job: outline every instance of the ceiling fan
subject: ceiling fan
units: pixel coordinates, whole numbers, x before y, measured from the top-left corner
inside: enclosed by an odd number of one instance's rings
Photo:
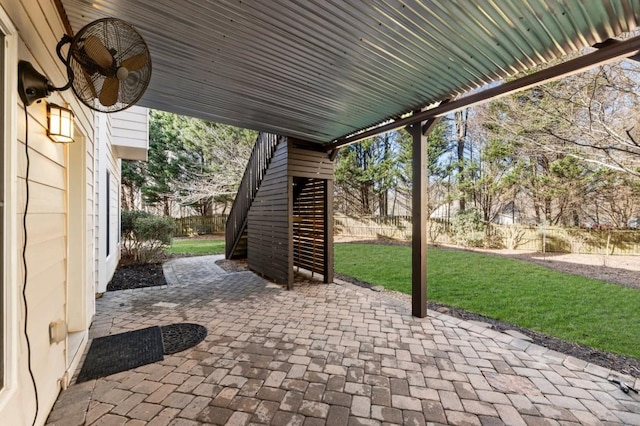
[[[29,61],[19,61],[19,95],[26,106],[41,98],[49,96],[53,91],[64,91],[71,87],[79,100],[92,109],[102,112],[115,112],[125,109],[134,104],[141,98],[149,84],[151,73],[151,61],[148,47],[140,35],[130,24],[116,18],[104,18],[92,22],[83,27],[74,37],[64,35],[56,47],[57,55],[66,66],[68,81],[63,87],[54,87],[47,78],[36,70]],[[62,54],[62,46],[70,44],[66,57]]]

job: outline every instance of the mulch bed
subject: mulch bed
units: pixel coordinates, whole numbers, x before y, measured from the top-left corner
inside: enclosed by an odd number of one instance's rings
[[[246,259],[228,260],[226,259],[222,259],[215,262],[218,266],[225,270],[225,271],[230,273],[237,272],[249,271],[248,263]]]
[[[530,337],[534,343],[552,350],[567,354],[594,364],[635,377],[640,379],[640,359],[630,358],[566,341],[511,324],[499,321],[460,309],[433,302],[428,302],[428,309],[440,311],[459,319],[479,321],[490,324],[497,331],[516,330]],[[111,281],[107,287],[107,291],[121,290],[154,286],[167,285],[162,269],[162,264],[131,265],[121,264],[117,269]],[[229,273],[249,270],[245,260],[223,260],[215,263]],[[351,277],[335,274],[338,278],[364,288],[371,288],[370,284],[355,279]],[[394,292],[382,290],[386,296],[404,300],[410,300],[410,296]],[[184,257],[173,255],[166,258]]]
[[[180,254],[165,254],[163,259],[159,262],[142,264],[137,264],[130,258],[122,257],[114,274],[107,286],[107,291],[114,291],[166,285],[167,284],[164,276],[162,263],[175,258],[190,257],[190,255]]]
[[[139,288],[166,285],[166,281],[163,272],[162,263],[148,264],[137,265],[133,264],[127,265],[119,265],[115,272],[113,277],[107,286],[107,291],[113,291]]]
[[[114,291],[138,288],[166,285],[166,281],[163,272],[162,263],[138,264],[134,264],[124,258],[120,263],[107,287],[107,291]],[[247,271],[249,270],[246,259],[234,260],[221,259],[215,263],[228,273]],[[189,255],[178,254],[166,255],[165,261],[176,258],[189,257]]]

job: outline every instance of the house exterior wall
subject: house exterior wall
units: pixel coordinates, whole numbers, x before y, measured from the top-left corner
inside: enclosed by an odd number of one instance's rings
[[[94,202],[93,208],[95,213],[93,219],[95,226],[95,293],[100,294],[105,292],[119,262],[121,244],[120,237],[121,159],[138,160],[147,160],[149,130],[148,129],[149,117],[147,108],[132,106],[126,110],[112,114],[96,114],[95,120],[96,136],[97,143],[95,151],[94,180],[95,184],[93,196]]]
[[[95,311],[95,294],[103,289],[115,270],[119,257],[119,207],[120,161],[110,143],[110,118],[104,114],[95,113],[77,100],[72,91],[56,92],[41,102],[25,107],[20,100],[17,91],[17,60],[28,60],[57,87],[66,83],[66,71],[55,53],[56,44],[64,33],[64,28],[53,0],[0,0],[0,31],[3,35],[1,80],[3,97],[0,128],[2,132],[4,213],[1,218],[3,225],[3,257],[0,305],[0,366],[0,423],[10,425],[32,424],[36,415],[36,388],[38,406],[35,424],[44,424],[61,388],[67,384],[78,364],[88,339],[88,329]],[[53,143],[46,135],[46,102],[69,106],[75,116],[75,143],[66,145]],[[58,342],[50,343],[49,324],[59,321],[68,327],[69,336]],[[23,266],[23,245],[25,238],[23,218],[26,224],[26,246]],[[109,193],[105,192],[107,169],[110,175]],[[106,238],[110,240],[110,255],[106,255]],[[29,158],[29,177],[27,181],[27,158],[26,151]],[[108,196],[110,212],[104,211]],[[29,370],[33,372],[34,386]],[[107,221],[110,232],[106,235]]]
[[[100,142],[98,146],[97,163],[95,167],[96,191],[95,195],[94,218],[97,230],[95,242],[96,254],[96,294],[106,293],[106,288],[114,273],[120,258],[119,221],[120,203],[119,194],[121,181],[120,176],[121,161],[117,157],[112,145],[113,133],[113,116],[105,114],[96,114],[96,139]]]
[[[112,146],[117,157],[122,159],[147,161],[147,157],[149,141],[149,113],[147,108],[137,106],[133,106],[125,110],[110,115],[112,126]]]
[[[87,309],[86,308],[87,315],[92,315],[95,311],[96,278],[97,274],[93,267],[94,263],[94,250],[97,233],[97,224],[95,221],[94,207],[95,189],[97,187],[95,166],[96,148],[99,145],[95,139],[87,137],[85,142],[86,150],[86,161],[84,165],[86,188],[85,199],[79,201],[85,204],[86,220],[85,226],[86,232],[86,246],[84,249],[86,256],[84,262],[86,266],[86,278],[87,283],[91,283],[84,296]]]

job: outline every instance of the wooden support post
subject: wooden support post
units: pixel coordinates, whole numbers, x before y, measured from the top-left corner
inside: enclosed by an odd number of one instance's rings
[[[420,123],[416,123],[407,128],[413,138],[412,157],[412,315],[423,319],[427,314],[427,253],[426,224],[428,212],[427,203],[427,183],[428,173],[427,150]]]
[[[334,227],[333,204],[333,200],[334,184],[333,180],[325,179],[324,182],[324,243],[324,283],[332,283],[334,278]]]
[[[286,214],[287,220],[287,231],[289,236],[288,240],[287,257],[287,290],[293,290],[294,284],[294,272],[293,268],[294,264],[293,227],[293,182],[294,178],[291,176],[287,176],[287,210]]]
[[[427,199],[427,183],[429,177],[426,134],[428,135],[440,118],[432,118],[423,123],[416,123],[406,128],[413,137],[412,158],[412,277],[412,315],[421,318],[426,317],[427,313],[427,222],[429,214]]]

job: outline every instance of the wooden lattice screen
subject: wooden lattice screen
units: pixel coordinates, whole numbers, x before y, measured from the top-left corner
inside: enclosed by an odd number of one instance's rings
[[[315,273],[323,274],[325,265],[325,217],[327,181],[323,179],[304,178],[294,177],[294,194],[298,196],[294,198],[293,211],[293,244],[294,266],[306,269]]]

